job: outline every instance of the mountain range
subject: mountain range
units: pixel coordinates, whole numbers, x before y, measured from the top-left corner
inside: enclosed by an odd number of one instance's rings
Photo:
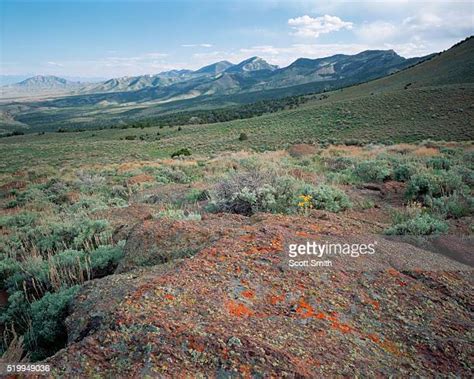
[[[405,59],[391,50],[368,50],[355,55],[340,54],[324,58],[315,59],[301,58],[284,68],[270,64],[260,57],[252,57],[234,65],[227,61],[220,61],[201,68],[195,71],[189,70],[172,70],[153,75],[146,75],[116,78],[97,83],[87,84],[70,81],[54,76],[36,76],[2,88],[8,92],[18,90],[32,92],[53,91],[68,92],[68,96],[57,100],[56,104],[62,106],[93,104],[157,102],[161,103],[192,98],[250,93],[272,90],[312,83],[316,84],[317,90],[328,90],[366,81],[387,75],[417,63],[427,57]]]

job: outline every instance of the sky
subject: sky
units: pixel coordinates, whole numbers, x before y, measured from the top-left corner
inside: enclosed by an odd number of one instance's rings
[[[395,1],[328,1],[230,0],[114,1],[110,0],[16,1],[0,0],[0,75],[47,75],[108,78],[156,73],[172,69],[195,69],[220,60],[228,60],[235,63],[252,56],[259,56],[271,63],[284,67],[300,57],[315,58],[341,53],[352,54],[369,49],[392,49],[404,57],[420,56],[444,50],[460,40],[474,33],[474,2],[401,0]]]

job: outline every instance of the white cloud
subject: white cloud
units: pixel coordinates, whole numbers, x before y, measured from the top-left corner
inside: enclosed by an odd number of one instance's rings
[[[386,41],[391,39],[398,34],[398,28],[391,23],[382,21],[377,21],[370,23],[365,23],[354,29],[357,36],[366,41],[375,41],[377,42],[382,41]]]
[[[143,56],[139,58],[162,58],[167,57],[170,55],[166,53],[148,53]]]
[[[47,64],[51,66],[62,67],[63,67],[63,64],[56,62],[52,61],[48,61]]]
[[[430,53],[444,50],[474,32],[474,20],[471,12],[460,9],[449,9],[445,3],[442,8],[437,3],[414,8],[407,16],[389,22],[378,20],[354,26],[354,33],[360,43],[364,43],[375,49],[377,45],[381,48],[391,48],[401,55],[407,57],[426,55]]]
[[[288,25],[290,25],[294,31],[292,34],[297,36],[318,38],[320,34],[324,34],[344,29],[352,29],[353,23],[344,21],[336,16],[325,15],[320,17],[313,18],[307,15],[295,18],[290,18],[288,21]]]
[[[200,44],[184,44],[180,46],[183,47],[188,47],[193,48],[198,47],[209,48],[213,46],[212,44],[206,43],[202,43]]]

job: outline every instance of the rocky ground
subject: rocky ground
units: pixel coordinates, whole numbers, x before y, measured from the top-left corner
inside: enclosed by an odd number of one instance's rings
[[[457,238],[455,244],[444,237],[423,248],[407,242],[380,237],[384,216],[375,208],[362,212],[347,212],[342,215],[313,210],[308,217],[259,214],[249,217],[227,214],[205,215],[201,221],[151,220],[144,209],[130,208],[117,230],[127,234],[125,257],[114,275],[87,283],[76,298],[67,321],[69,341],[67,347],[47,360],[58,376],[159,377],[253,377],[390,376],[456,376],[467,377],[472,375],[472,311],[473,297],[472,268],[469,264],[471,241]],[[337,267],[302,270],[289,267],[286,249],[289,241],[324,240],[355,243],[376,235],[378,245],[375,255],[337,261]],[[445,246],[443,255],[436,252],[439,245]]]

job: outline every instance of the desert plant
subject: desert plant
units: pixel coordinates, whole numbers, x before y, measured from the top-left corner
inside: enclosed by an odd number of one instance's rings
[[[76,286],[54,293],[47,293],[39,300],[31,304],[31,328],[27,336],[27,341],[32,351],[32,360],[38,360],[47,357],[65,345],[67,341],[67,333],[64,321],[68,313],[68,308],[70,303],[80,287]]]
[[[386,234],[391,235],[424,235],[439,234],[447,232],[448,228],[448,224],[445,222],[427,213],[420,213],[414,217],[401,222],[397,223],[393,225],[385,231]]]
[[[443,170],[447,170],[450,168],[451,164],[450,160],[448,158],[440,156],[436,156],[427,160],[426,165],[434,169]]]
[[[242,134],[241,132],[238,139],[240,140],[238,141],[243,141],[248,140],[248,138],[247,134],[242,132]]]
[[[189,156],[191,155],[191,151],[187,148],[182,148],[171,154],[171,158],[173,158],[183,156]]]
[[[357,164],[354,171],[355,175],[359,177],[362,181],[367,182],[382,182],[390,178],[392,172],[389,165],[387,161],[383,160],[367,160],[361,162]]]
[[[397,165],[396,166],[393,171],[393,179],[399,182],[405,182],[409,181],[412,176],[417,172],[417,168],[414,164],[406,163],[401,163]]]
[[[342,211],[351,207],[352,205],[347,195],[341,190],[333,186],[325,184],[321,184],[315,188],[308,186],[303,190],[306,194],[311,196],[311,201],[315,209],[327,210],[331,212],[338,212]]]
[[[460,218],[472,214],[474,210],[474,198],[468,195],[464,195],[456,192],[449,196],[445,196],[438,198],[433,199],[432,205],[433,211],[440,215],[444,218]]]
[[[267,212],[288,213],[296,210],[295,206],[295,202],[298,192],[298,188],[303,184],[292,177],[286,176],[278,176],[274,171],[254,168],[243,172],[231,175],[227,178],[219,182],[215,187],[213,193],[213,203],[217,211],[235,213],[249,215],[259,211]]]
[[[408,184],[405,193],[405,197],[409,200],[421,202],[426,205],[432,205],[432,199],[444,196],[450,196],[456,191],[464,192],[465,186],[462,181],[462,178],[456,173],[448,171],[442,171],[437,173],[426,171],[413,175]]]

